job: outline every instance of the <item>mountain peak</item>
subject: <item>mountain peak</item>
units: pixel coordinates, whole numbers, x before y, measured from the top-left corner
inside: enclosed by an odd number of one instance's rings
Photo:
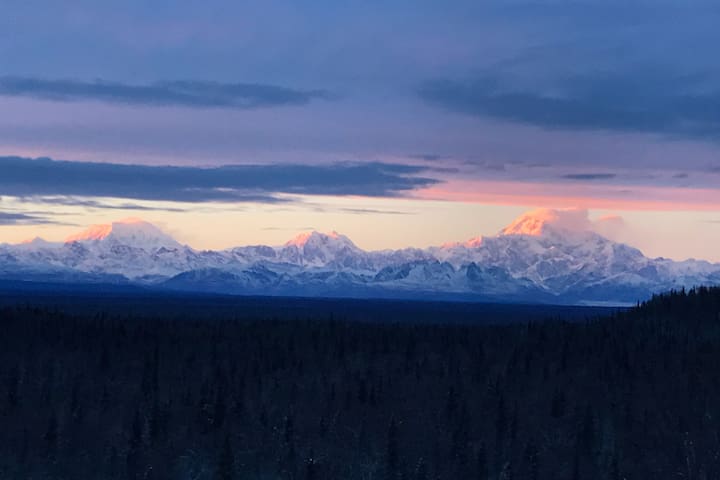
[[[100,240],[107,238],[112,231],[112,224],[97,224],[89,227],[81,232],[69,236],[65,239],[65,243],[81,242],[85,241]]]
[[[21,245],[35,245],[46,244],[50,242],[48,242],[42,238],[38,236],[24,240],[19,243]]]
[[[302,233],[291,240],[278,250],[280,257],[285,261],[305,266],[326,267],[331,264],[338,266],[358,268],[367,267],[367,254],[353,243],[349,238],[335,231],[325,233],[312,231]]]
[[[93,225],[83,231],[66,238],[65,243],[111,241],[139,247],[152,248],[168,247],[173,248],[180,246],[178,242],[154,225],[141,219],[132,217],[116,221],[110,224],[105,224]]]
[[[561,230],[573,232],[587,232],[592,230],[592,225],[589,219],[587,210],[583,209],[553,209],[541,208],[526,213],[520,216],[504,229],[500,233],[500,235],[515,235],[542,236],[553,230]]]
[[[309,244],[339,242],[352,244],[352,242],[349,238],[334,231],[327,233],[323,233],[312,230],[314,231],[303,232],[287,242],[286,242],[285,246],[291,246],[304,247]]]
[[[24,250],[34,250],[41,249],[54,248],[62,246],[62,243],[54,242],[50,242],[38,236],[30,239],[27,239],[15,245],[17,247]]]
[[[422,249],[363,251],[348,238],[336,232],[305,231],[283,246],[240,247],[225,251],[198,251],[183,247],[157,227],[140,219],[129,219],[104,225],[96,225],[68,239],[69,245],[36,241],[26,245],[0,245],[0,270],[23,279],[89,278],[114,282],[119,275],[139,285],[166,285],[172,289],[186,281],[190,288],[221,293],[304,295],[404,295],[427,299],[429,294],[450,298],[517,299],[524,301],[630,301],[681,285],[720,284],[720,264],[692,261],[680,262],[647,258],[638,250],[605,238],[597,232],[598,221],[620,223],[620,217],[605,217],[593,222],[584,210],[542,210],[525,213],[496,236],[477,237],[466,242]],[[180,275],[177,285],[169,280]]]

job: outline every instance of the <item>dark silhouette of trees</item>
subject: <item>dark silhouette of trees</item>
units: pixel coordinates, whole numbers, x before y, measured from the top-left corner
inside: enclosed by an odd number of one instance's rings
[[[398,433],[398,425],[394,417],[392,417],[388,428],[387,437],[386,466],[385,464],[385,476],[386,480],[395,480],[399,478],[400,474],[399,442]]]
[[[478,319],[477,325],[397,319],[390,308],[386,323],[352,322],[305,312],[307,317],[294,320],[236,318],[228,310],[199,320],[170,304],[162,306],[164,316],[139,315],[123,304],[102,314],[72,313],[31,305],[0,308],[0,478],[205,479],[224,480],[246,478],[294,480],[375,479],[411,480],[500,479],[533,480],[720,479],[720,289],[698,288],[658,296],[606,318],[575,322],[555,320],[502,324],[501,319]]]
[[[226,435],[218,462],[218,466],[214,478],[217,480],[233,480],[235,477],[235,460],[229,435]]]

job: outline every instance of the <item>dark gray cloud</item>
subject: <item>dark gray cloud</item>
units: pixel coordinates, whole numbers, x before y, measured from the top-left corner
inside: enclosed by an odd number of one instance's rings
[[[451,157],[443,155],[431,153],[423,153],[419,154],[414,154],[408,155],[408,158],[430,162],[432,162],[449,159]]]
[[[613,179],[617,177],[617,175],[612,173],[582,173],[578,174],[567,174],[562,176],[562,178],[572,180],[590,181],[595,180],[608,180]]]
[[[419,90],[419,97],[429,104],[454,112],[538,126],[549,129],[594,130],[653,133],[686,138],[720,139],[720,89],[711,75],[680,75],[652,69],[610,74],[597,73],[558,79],[543,86],[523,84],[519,79],[498,73],[485,76],[470,81],[438,80],[425,83]]]
[[[115,203],[102,202],[94,199],[60,196],[53,196],[49,197],[43,196],[32,196],[30,197],[20,197],[22,201],[38,204],[59,205],[65,206],[82,207],[90,209],[97,209],[149,211],[184,212],[188,210],[182,208],[163,206],[162,207],[136,204],[124,202],[115,204]]]
[[[9,212],[4,212],[0,211],[0,225],[4,226],[11,225],[26,225],[49,224],[55,224],[57,222],[45,217],[34,214],[30,214]]]
[[[276,194],[341,195],[354,195],[374,197],[400,196],[410,191],[436,184],[439,180],[425,176],[431,169],[409,165],[382,163],[341,163],[326,165],[254,165],[226,166],[211,168],[168,166],[154,166],[83,162],[58,161],[47,158],[0,157],[0,191],[5,195],[19,197],[39,196],[82,197],[109,197],[140,200],[193,202],[209,202],[213,201],[279,203],[287,201]]]
[[[202,81],[176,81],[162,82],[145,85],[136,85],[102,81],[88,82],[72,80],[51,80],[23,77],[0,77],[0,96],[26,97],[65,102],[70,102],[90,100],[111,103],[151,106],[177,106],[197,108],[225,108],[248,109],[288,105],[302,105],[316,99],[329,99],[328,93],[322,90],[300,90],[271,85],[244,83],[225,83]]]

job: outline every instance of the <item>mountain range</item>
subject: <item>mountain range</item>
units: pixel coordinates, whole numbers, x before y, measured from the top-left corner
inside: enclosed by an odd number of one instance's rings
[[[61,242],[49,242],[39,238],[20,244],[0,244],[0,279],[49,282],[134,285],[155,289],[229,294],[430,299],[518,302],[616,304],[634,303],[655,293],[683,287],[720,284],[720,265],[700,260],[675,261],[662,258],[649,258],[636,248],[613,241],[589,230],[572,228],[550,210],[539,210],[523,215],[497,234],[423,249],[409,248],[397,250],[365,251],[339,233],[305,232],[281,246],[252,245],[217,251],[194,249],[177,241],[157,227],[140,219],[129,219],[106,225],[96,225]]]

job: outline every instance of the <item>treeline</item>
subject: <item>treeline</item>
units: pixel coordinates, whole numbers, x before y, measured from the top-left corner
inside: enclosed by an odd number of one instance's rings
[[[193,321],[179,313],[177,319],[124,318],[111,313],[89,317],[30,307],[0,309],[0,479],[249,479],[348,480],[523,479],[531,480],[720,479],[720,289],[703,288],[658,296],[632,310],[604,319],[580,323],[550,322],[495,326],[444,325],[394,324],[390,314],[385,324],[352,323],[338,320],[256,321],[224,319]]]

